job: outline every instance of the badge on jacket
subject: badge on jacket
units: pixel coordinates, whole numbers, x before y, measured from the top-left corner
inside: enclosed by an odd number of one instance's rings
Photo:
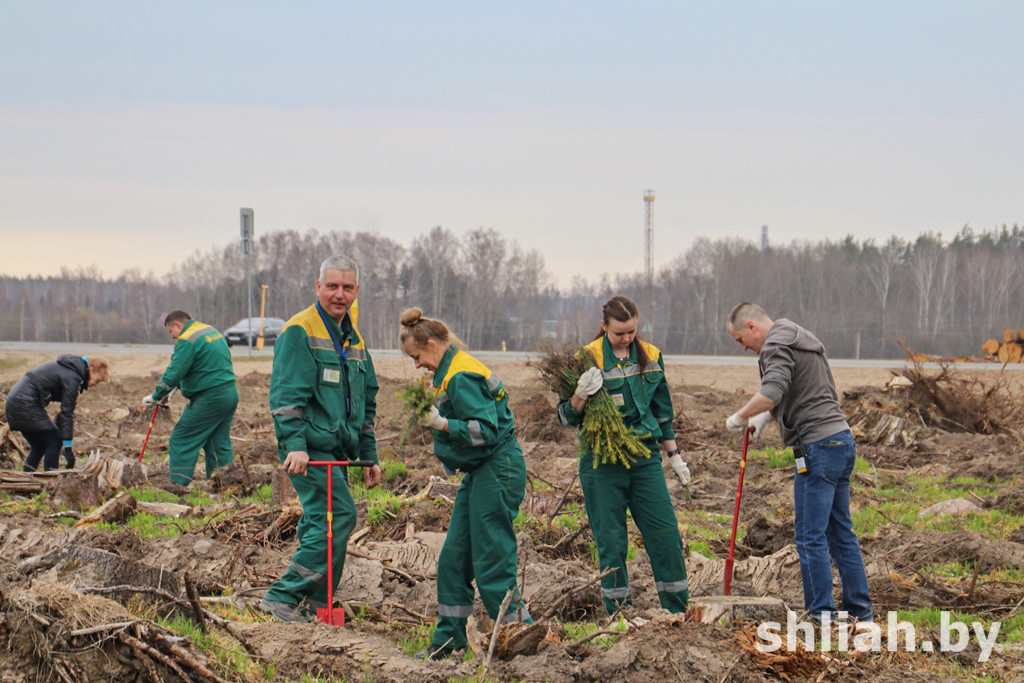
[[[340,370],[333,368],[324,368],[323,373],[323,381],[326,383],[333,383],[335,384],[340,382]]]

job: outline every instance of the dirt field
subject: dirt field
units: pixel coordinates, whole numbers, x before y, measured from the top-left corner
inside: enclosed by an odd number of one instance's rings
[[[156,421],[140,481],[121,486],[188,510],[142,528],[143,510],[115,524],[75,526],[75,506],[60,496],[58,477],[42,478],[42,493],[4,493],[0,499],[0,644],[0,680],[264,680],[429,681],[474,680],[486,651],[465,661],[420,662],[411,658],[437,614],[434,573],[457,482],[445,481],[424,435],[399,446],[399,431],[388,422],[400,410],[394,392],[417,374],[409,361],[384,359],[376,364],[381,383],[378,435],[382,460],[395,464],[384,487],[394,503],[356,493],[361,513],[338,592],[351,614],[348,628],[273,623],[252,608],[261,593],[285,568],[295,546],[296,509],[287,494],[268,496],[278,461],[267,401],[270,360],[235,359],[241,399],[233,432],[236,463],[207,482],[200,478],[184,493],[167,480],[166,443],[182,399]],[[575,435],[555,422],[552,397],[523,363],[489,363],[508,388],[531,478],[520,533],[521,586],[539,626],[527,632],[504,631],[485,677],[505,681],[925,681],[1024,680],[1020,619],[1024,593],[1024,467],[1018,423],[998,425],[993,434],[972,434],[936,426],[923,402],[884,389],[892,370],[835,368],[835,376],[863,458],[853,495],[877,618],[884,626],[888,610],[955,609],[960,620],[1005,623],[986,663],[974,634],[963,652],[889,652],[886,634],[878,653],[755,652],[756,623],[702,624],[660,611],[642,540],[633,527],[631,541],[639,551],[629,564],[635,604],[611,624],[602,607],[576,473]],[[724,421],[757,387],[756,367],[748,366],[669,366],[678,437],[695,478],[688,491],[668,478],[685,543],[692,596],[720,595],[736,488],[740,441],[724,430]],[[802,604],[800,574],[792,539],[792,468],[773,462],[771,449],[782,449],[773,425],[747,465],[733,595],[779,597],[796,610]],[[111,381],[82,394],[76,417],[76,450],[135,461],[150,417],[138,404],[153,388],[169,357],[151,354],[111,355]],[[26,370],[51,358],[40,353],[0,353],[0,398]],[[223,626],[207,623],[208,635],[176,640],[168,625],[198,621],[186,587]],[[919,517],[921,506],[948,499],[963,499],[977,507],[967,513]],[[0,471],[10,479],[23,461],[12,443],[0,441]],[[914,643],[939,640],[938,616],[922,618]],[[627,629],[612,642],[588,638],[581,626]],[[473,628],[488,635],[491,627],[479,603]]]

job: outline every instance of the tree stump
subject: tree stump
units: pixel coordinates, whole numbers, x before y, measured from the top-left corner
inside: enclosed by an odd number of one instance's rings
[[[135,498],[127,492],[122,492],[77,522],[75,526],[80,527],[90,524],[120,522],[134,514],[137,508],[138,504]]]
[[[287,473],[281,468],[277,468],[273,471],[272,478],[272,490],[271,505],[276,506],[296,503],[298,499]]]
[[[710,596],[690,598],[687,610],[687,619],[704,623],[712,623],[721,622],[729,624],[735,624],[740,621],[750,622],[767,621],[786,622],[786,606],[782,600],[777,598],[749,596]]]
[[[58,505],[64,505],[72,510],[81,511],[99,506],[101,502],[98,485],[97,476],[82,472],[72,471],[59,473],[54,494],[54,502]]]

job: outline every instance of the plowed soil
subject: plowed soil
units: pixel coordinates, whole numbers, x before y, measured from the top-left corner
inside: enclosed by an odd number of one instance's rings
[[[41,494],[6,494],[0,501],[0,681],[75,680],[185,680],[154,656],[155,670],[142,665],[126,638],[95,639],[100,627],[189,610],[137,592],[81,593],[83,586],[154,585],[183,599],[186,576],[209,609],[226,604],[236,637],[265,668],[260,672],[216,669],[219,680],[299,680],[308,675],[351,681],[444,681],[476,675],[486,653],[464,661],[421,662],[409,656],[407,646],[437,615],[434,572],[458,482],[445,479],[424,434],[402,443],[390,419],[400,411],[395,392],[418,373],[407,360],[382,360],[375,364],[381,381],[377,434],[382,459],[405,462],[406,473],[383,484],[407,503],[372,523],[363,500],[338,593],[354,618],[344,630],[320,623],[283,624],[270,621],[253,607],[265,588],[283,572],[295,547],[294,501],[251,498],[280,468],[267,402],[270,360],[235,359],[241,399],[232,433],[236,463],[204,482],[201,464],[189,491],[207,494],[199,507],[167,481],[166,442],[184,401],[176,396],[155,424],[146,455],[148,481],[133,488],[172,491],[191,514],[213,519],[196,528],[170,516],[162,538],[144,538],[124,524],[74,527],[51,499],[55,476]],[[583,640],[572,624],[583,621],[608,625],[597,586],[590,534],[551,524],[551,515],[583,504],[576,476],[575,435],[555,421],[554,400],[524,363],[489,362],[509,390],[530,477],[519,556],[523,594],[543,627],[534,643],[518,656],[503,642],[487,670],[488,679],[515,681],[906,681],[1024,680],[1024,660],[1016,643],[999,641],[988,662],[978,663],[976,644],[959,654],[888,652],[824,656],[803,651],[757,654],[751,644],[756,624],[701,624],[660,610],[642,540],[631,525],[637,556],[629,564],[635,604],[621,614],[629,629],[611,644]],[[890,519],[861,537],[877,616],[884,623],[886,611],[935,607],[1005,619],[1019,613],[1024,595],[1024,531],[1012,520],[997,535],[947,523],[924,530]],[[692,596],[719,596],[737,485],[740,439],[723,429],[725,421],[758,387],[756,367],[669,366],[679,441],[694,477],[688,491],[668,477],[686,547]],[[871,466],[854,488],[854,510],[881,505],[883,491],[905,486],[908,475],[929,476],[985,509],[1024,514],[1022,441],[1011,433],[988,436],[921,429],[908,444],[888,445],[859,440],[858,452]],[[800,573],[792,538],[792,470],[752,457],[746,471],[733,595],[777,596],[798,611],[802,603]],[[150,417],[139,401],[153,389],[168,356],[120,353],[111,357],[111,381],[82,394],[76,414],[76,449],[131,459],[138,455]],[[834,369],[840,393],[857,389],[885,397],[890,369]],[[0,398],[26,370],[51,358],[42,353],[0,353]],[[1002,569],[1006,580],[955,580],[937,575],[931,568],[960,561],[985,576]],[[20,470],[22,458],[9,444],[0,449],[0,470]],[[776,428],[771,425],[756,449],[782,448]],[[489,635],[488,618],[478,603],[472,629]],[[991,482],[978,496],[963,477]],[[867,410],[863,401],[851,402],[849,410]],[[888,410],[909,410],[895,399]],[[190,680],[217,680],[192,672]]]

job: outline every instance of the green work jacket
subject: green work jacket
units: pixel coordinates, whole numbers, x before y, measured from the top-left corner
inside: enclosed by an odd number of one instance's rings
[[[448,431],[433,430],[435,456],[449,468],[470,473],[490,458],[496,448],[513,438],[514,428],[514,416],[508,405],[508,395],[499,378],[480,362],[453,344],[443,354],[433,378],[435,397],[434,403],[440,414],[448,420]]]
[[[606,335],[586,345],[585,349],[594,359],[597,366],[602,368],[604,385],[620,412],[626,425],[639,433],[650,433],[658,442],[675,439],[672,423],[674,415],[670,392],[665,375],[663,358],[659,349],[644,341],[635,341],[630,345],[628,358],[622,362],[615,356]],[[568,398],[559,402],[557,412],[562,425],[578,427],[582,422],[583,412],[574,410]],[[641,368],[637,361],[637,343],[642,344],[647,356],[647,364]]]
[[[374,428],[378,383],[373,364],[360,335],[347,314],[340,327],[328,316],[327,321],[341,342],[347,360],[340,359],[325,323],[315,304],[289,319],[276,341],[269,397],[279,449],[282,454],[294,451],[318,451],[328,453],[338,459],[360,459],[378,462]]]
[[[170,393],[173,388],[178,387],[184,397],[190,399],[204,391],[236,381],[229,348],[221,333],[209,325],[190,319],[183,327],[181,333],[175,343],[170,362],[152,395],[155,400],[161,401]]]

